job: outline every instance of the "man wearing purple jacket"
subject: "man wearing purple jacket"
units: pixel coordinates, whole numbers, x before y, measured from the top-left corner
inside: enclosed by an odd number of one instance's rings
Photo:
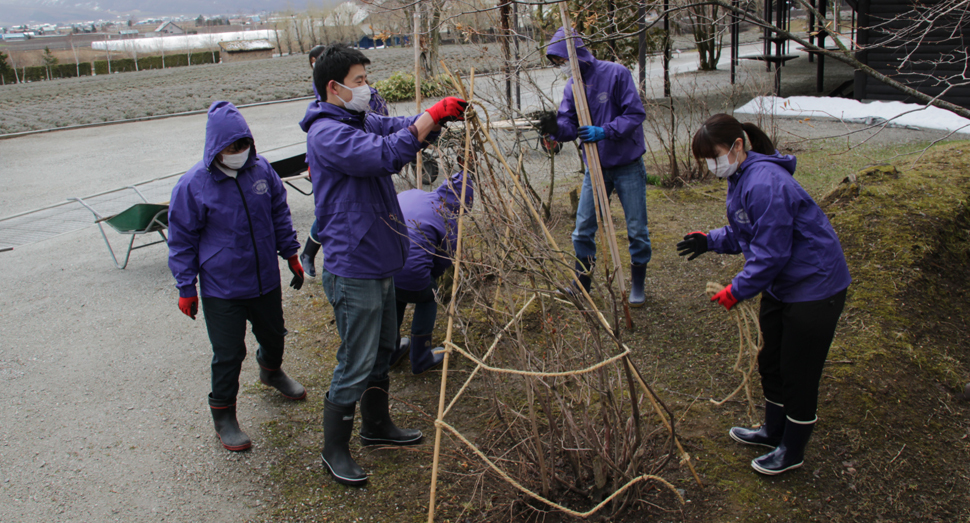
[[[644,286],[646,267],[652,253],[647,222],[646,195],[646,172],[642,158],[645,148],[642,124],[645,119],[645,112],[630,71],[620,64],[595,59],[579,38],[574,38],[576,50],[593,126],[579,126],[573,91],[573,78],[567,80],[563,98],[557,114],[542,117],[539,131],[557,141],[571,141],[578,138],[587,143],[597,143],[607,194],[617,193],[625,214],[631,261],[631,285],[629,302],[632,307],[640,307],[645,303]],[[572,238],[577,259],[576,268],[581,283],[589,292],[596,253],[595,235],[598,228],[589,169],[587,167],[576,216],[576,224]],[[567,75],[571,75],[564,29],[558,28],[547,50],[547,57]]]
[[[314,220],[308,237],[305,243],[303,252],[300,255],[300,261],[305,270],[307,277],[316,278],[315,257],[321,247],[321,242],[318,235],[319,231],[319,226],[318,221]],[[387,102],[382,98],[374,87],[370,87],[371,95],[369,103],[370,110],[374,113],[380,116],[389,116],[389,110]],[[318,57],[326,50],[326,46],[322,45],[318,45],[309,51],[309,62],[312,70]],[[313,90],[315,97],[319,100],[320,98],[314,83]]]
[[[311,102],[300,125],[307,134],[307,155],[313,183],[316,215],[324,258],[321,281],[334,312],[341,343],[337,351],[337,363],[325,401],[323,462],[337,482],[351,486],[365,486],[368,477],[350,455],[349,442],[353,428],[356,404],[360,400],[361,419],[361,445],[407,445],[421,442],[421,431],[397,428],[388,414],[389,365],[397,338],[396,305],[393,276],[401,270],[407,257],[409,241],[391,176],[413,160],[428,141],[436,138],[443,123],[463,118],[466,102],[453,97],[445,98],[417,117],[382,117],[366,112],[370,98],[366,67],[371,61],[359,51],[337,44],[327,47],[314,66],[314,82],[321,100]]]
[[[403,269],[394,278],[397,307],[397,319],[398,331],[403,323],[406,308],[409,303],[415,304],[411,328],[411,339],[401,344],[399,352],[392,356],[392,361],[400,359],[409,351],[412,374],[420,374],[440,364],[443,359],[443,354],[434,354],[432,350],[432,335],[437,313],[435,294],[437,290],[437,280],[451,265],[457,242],[457,220],[459,213],[464,172],[458,172],[431,193],[416,189],[399,193],[398,199],[408,231],[410,243],[407,260]],[[474,189],[470,177],[465,184],[465,205],[468,210],[473,205]]]
[[[225,448],[232,451],[246,450],[252,445],[249,437],[239,428],[236,416],[236,404],[241,366],[246,354],[245,336],[246,322],[250,322],[259,346],[256,356],[262,382],[277,389],[288,399],[299,400],[307,396],[304,387],[281,371],[285,334],[280,276],[276,254],[287,260],[294,276],[290,285],[299,290],[303,282],[303,271],[297,256],[299,244],[292,224],[284,186],[270,164],[256,152],[252,135],[245,120],[232,103],[218,100],[209,108],[203,159],[184,174],[173,189],[169,210],[169,264],[179,291],[179,310],[194,320],[197,313],[200,293],[213,354],[211,369],[212,390],[208,399],[217,435]],[[197,279],[201,286],[201,293],[196,290]]]

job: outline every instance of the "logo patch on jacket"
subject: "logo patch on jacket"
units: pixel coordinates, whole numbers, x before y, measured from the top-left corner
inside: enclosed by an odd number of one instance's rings
[[[741,224],[749,224],[750,222],[749,218],[743,209],[739,209],[739,210],[735,212],[735,216],[734,217],[736,221]]]
[[[265,180],[260,179],[255,182],[252,189],[254,193],[258,195],[262,195],[267,193],[269,189],[268,184]]]
[[[600,104],[604,104],[605,103],[609,100],[609,96],[607,92],[602,92],[597,95],[597,100]]]

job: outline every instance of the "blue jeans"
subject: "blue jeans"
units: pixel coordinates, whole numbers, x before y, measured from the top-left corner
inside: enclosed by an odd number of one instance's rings
[[[391,356],[397,340],[397,319],[395,291],[392,277],[377,280],[345,278],[333,275],[324,269],[321,274],[322,284],[329,302],[333,306],[337,329],[342,341],[337,351],[337,361],[328,396],[330,401],[341,406],[349,406],[358,401],[370,382],[387,379]]]
[[[609,169],[603,169],[604,182],[608,196],[615,191],[619,197],[625,216],[632,264],[646,264],[650,261],[652,252],[647,223],[646,194],[646,172],[642,158],[629,164]],[[576,225],[572,237],[575,252],[578,259],[583,261],[596,259],[596,245],[595,236],[598,228],[590,173],[587,168],[576,216]]]

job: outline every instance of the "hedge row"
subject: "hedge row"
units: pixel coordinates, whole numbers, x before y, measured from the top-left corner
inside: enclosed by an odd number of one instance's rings
[[[16,75],[12,68],[5,71],[2,76],[2,83],[7,84],[16,83],[19,74],[20,81],[39,81],[48,79],[48,72],[46,67],[42,66],[33,66],[24,68],[17,68]],[[78,64],[71,63],[59,64],[51,67],[50,72],[51,79],[77,77],[80,72],[80,76],[87,76],[91,75],[91,63],[86,62]]]
[[[147,56],[139,58],[137,62],[137,70],[158,69],[170,67],[190,66],[188,54],[172,54],[163,56]],[[191,54],[191,65],[211,63],[218,63],[220,56],[220,51],[204,51]],[[136,71],[135,60],[128,58],[112,60],[110,61],[110,73]],[[109,73],[107,60],[98,60],[94,62],[94,73],[100,75]]]
[[[12,68],[8,68],[0,76],[3,84],[15,84],[18,79],[22,82],[29,82],[47,80],[48,76],[47,68],[43,66],[32,66],[24,68],[17,68],[16,75]],[[172,54],[164,56],[148,56],[139,58],[137,70],[156,69],[185,66],[189,65],[189,57],[185,54]],[[51,67],[50,74],[51,79],[75,77],[79,76],[90,76],[92,72],[92,63],[85,62],[79,64],[69,63],[59,64]],[[191,65],[211,63],[218,63],[220,59],[220,51],[204,51],[191,54]],[[135,61],[131,59],[112,59],[111,64],[111,73],[135,71]],[[108,62],[104,60],[98,60],[93,63],[94,74],[108,74]]]

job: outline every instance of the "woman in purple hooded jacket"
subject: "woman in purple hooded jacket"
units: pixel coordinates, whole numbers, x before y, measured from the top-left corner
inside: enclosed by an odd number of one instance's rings
[[[729,310],[738,302],[760,295],[760,327],[764,344],[757,358],[766,402],[764,424],[757,430],[733,427],[728,435],[740,443],[771,447],[775,450],[750,462],[758,473],[774,475],[802,466],[806,446],[816,422],[819,381],[851,279],[839,240],[827,217],[793,177],[796,157],[779,154],[766,134],[753,123],[743,123],[724,113],[710,117],[693,136],[692,150],[699,163],[703,158],[716,177],[728,179],[727,214],[729,224],[708,233],[692,232],[676,245],[680,255],[693,259],[709,250],[726,254],[745,254],[745,266],[730,284],[712,298]],[[745,133],[751,142],[751,150],[745,150]]]
[[[307,396],[304,387],[281,371],[285,334],[280,276],[277,255],[287,260],[294,277],[290,285],[299,290],[304,278],[297,254],[299,244],[292,224],[284,186],[266,159],[258,155],[247,123],[234,105],[225,101],[215,101],[209,109],[203,160],[184,173],[173,189],[169,211],[169,265],[179,291],[178,309],[194,320],[201,294],[204,317],[213,352],[211,368],[212,391],[208,399],[217,435],[226,449],[239,452],[252,446],[249,437],[239,428],[236,415],[236,400],[242,363],[246,356],[245,329],[248,320],[259,345],[256,355],[262,382],[277,389],[288,399],[299,400]],[[195,289],[199,280],[201,293]]]

